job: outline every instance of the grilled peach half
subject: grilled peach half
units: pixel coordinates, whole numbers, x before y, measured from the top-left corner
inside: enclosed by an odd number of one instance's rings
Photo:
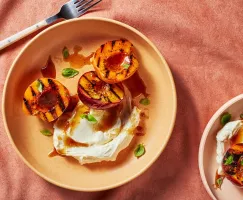
[[[100,46],[100,48],[95,52],[92,63],[98,76],[104,81],[111,84],[120,82],[125,80],[132,76],[137,70],[139,66],[139,63],[133,52],[133,44],[127,40],[119,39],[121,40],[116,40],[110,41]]]
[[[122,85],[123,84],[109,84],[101,80],[94,71],[89,71],[91,72],[87,72],[80,77],[78,84],[78,95],[81,101],[86,105],[91,108],[98,109],[105,109],[113,107],[117,105],[123,100],[124,96],[124,89]]]
[[[63,114],[64,110],[65,111],[69,104],[70,99],[70,95],[69,92],[66,87],[61,84],[61,83],[54,79],[48,78],[40,78],[29,85],[24,94],[23,103],[22,105],[24,113],[37,116],[44,121],[49,122],[53,121]]]
[[[232,182],[234,184],[239,187],[243,187],[243,143],[239,143],[241,144],[236,144],[229,148],[224,157],[222,165],[226,178]]]

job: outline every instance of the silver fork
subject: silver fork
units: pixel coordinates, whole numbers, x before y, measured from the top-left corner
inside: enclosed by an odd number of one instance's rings
[[[58,19],[62,18],[67,19],[71,19],[76,18],[82,15],[88,11],[91,8],[103,0],[70,0],[70,1],[63,5],[60,10],[57,14],[51,17],[23,30],[8,38],[1,41],[0,42],[0,50],[10,45],[28,35],[43,27],[48,25],[54,22]]]

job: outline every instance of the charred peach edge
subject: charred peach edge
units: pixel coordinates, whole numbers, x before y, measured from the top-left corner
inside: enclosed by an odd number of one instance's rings
[[[106,83],[100,79],[94,71],[89,71],[91,72],[87,72],[80,77],[78,84],[78,94],[81,101],[88,106],[95,109],[104,109],[116,106],[117,105],[123,100],[124,96],[124,92],[122,84],[110,84]],[[106,88],[105,92],[101,92],[100,90],[95,88],[98,84],[103,84],[103,87],[107,87]]]
[[[58,81],[54,79],[48,78],[40,78],[35,81],[29,85],[24,94],[23,103],[23,110],[26,114],[35,115],[36,115],[44,121],[50,122],[53,121],[62,115],[68,105],[70,100],[70,96],[69,92],[65,86],[64,86]],[[58,98],[57,104],[52,108],[54,109],[49,110],[46,112],[42,112],[38,110],[37,101],[44,90],[55,90],[57,93],[57,100]],[[41,86],[43,91],[39,91],[38,87],[38,83],[39,84],[43,85]]]

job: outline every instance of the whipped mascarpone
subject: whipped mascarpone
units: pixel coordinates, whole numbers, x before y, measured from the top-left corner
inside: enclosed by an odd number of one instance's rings
[[[63,155],[71,156],[78,160],[82,164],[98,162],[103,161],[115,161],[119,152],[127,147],[133,138],[133,132],[139,124],[140,118],[140,110],[136,107],[134,107],[130,115],[122,127],[121,124],[121,120],[119,116],[115,124],[115,125],[108,130],[103,132],[99,131],[95,132],[93,128],[94,123],[90,122],[85,119],[80,118],[80,120],[75,126],[75,130],[70,128],[65,131],[59,127],[55,123],[54,128],[53,142],[56,150]],[[76,142],[88,144],[88,146],[68,146],[64,143],[68,136]],[[102,119],[102,111],[91,110],[90,112],[98,121]],[[71,122],[75,114],[68,120]]]

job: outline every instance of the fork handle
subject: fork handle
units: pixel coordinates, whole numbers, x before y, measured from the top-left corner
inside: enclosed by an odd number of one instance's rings
[[[1,41],[0,42],[0,50],[1,50],[17,41],[34,32],[41,28],[42,28],[51,23],[55,21],[59,18],[58,15],[55,15],[45,20],[41,21],[38,23],[23,30],[5,39]]]

